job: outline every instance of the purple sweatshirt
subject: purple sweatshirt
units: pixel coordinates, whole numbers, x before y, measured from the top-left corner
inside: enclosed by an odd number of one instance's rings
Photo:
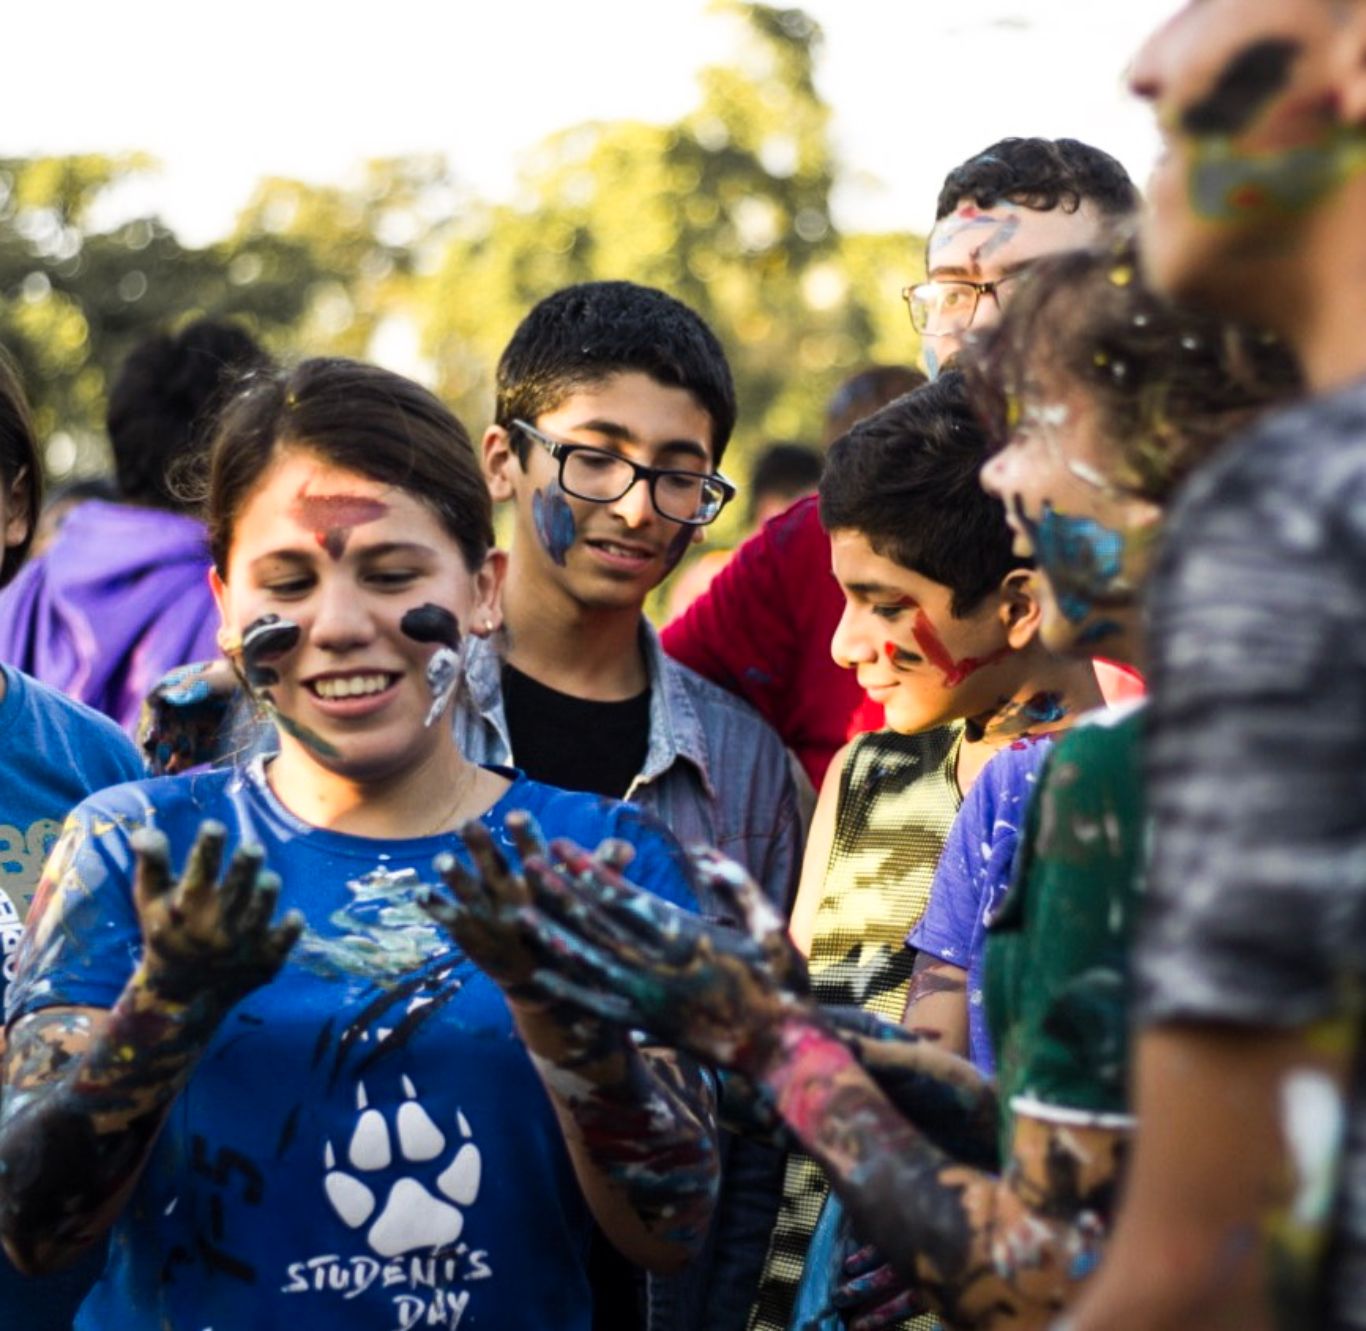
[[[205,529],[198,520],[171,512],[91,500],[71,511],[50,548],[32,560],[0,596],[0,660],[99,710],[133,732],[143,697],[168,670],[185,663],[219,656],[215,635],[220,621],[206,578],[210,563]]]

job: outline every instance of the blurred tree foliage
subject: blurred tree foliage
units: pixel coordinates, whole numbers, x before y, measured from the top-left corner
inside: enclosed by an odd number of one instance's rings
[[[566,282],[623,277],[663,287],[698,308],[716,328],[733,359],[741,403],[741,425],[727,469],[743,476],[746,453],[765,438],[818,437],[824,399],[842,377],[871,360],[910,361],[918,350],[897,291],[913,274],[922,247],[911,234],[843,235],[831,219],[831,197],[841,178],[829,137],[829,114],[812,81],[822,34],[802,11],[734,0],[717,0],[736,33],[733,62],[701,71],[698,105],[677,124],[594,123],[555,133],[528,157],[514,201],[489,205],[459,188],[443,160],[424,157],[373,161],[351,182],[323,186],[282,179],[263,179],[226,239],[202,249],[186,246],[156,217],[103,224],[119,189],[155,165],[140,155],[0,160],[0,340],[15,355],[34,401],[53,473],[95,470],[103,461],[102,422],[106,387],[133,343],[148,332],[205,314],[238,318],[278,351],[367,355],[428,380],[476,430],[488,419],[496,354],[530,305]]]

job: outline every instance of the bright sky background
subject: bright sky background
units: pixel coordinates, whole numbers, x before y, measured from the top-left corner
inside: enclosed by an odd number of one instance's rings
[[[0,155],[141,149],[155,154],[165,169],[121,207],[160,213],[191,244],[226,232],[258,176],[277,173],[317,181],[340,180],[363,157],[444,151],[458,176],[487,198],[508,197],[521,156],[547,133],[590,118],[673,121],[696,103],[696,70],[732,57],[732,29],[695,0],[222,0],[51,0],[5,6],[6,69],[0,85]],[[1157,150],[1150,114],[1123,90],[1123,70],[1144,36],[1179,5],[1176,0],[810,0],[803,6],[824,28],[826,41],[817,83],[835,113],[835,139],[851,179],[837,198],[837,221],[850,229],[928,228],[940,179],[955,163],[1007,133],[1082,137],[1117,154],[1142,182]]]

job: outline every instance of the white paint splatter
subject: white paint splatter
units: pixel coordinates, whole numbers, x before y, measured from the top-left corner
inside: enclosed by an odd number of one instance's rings
[[[1292,1211],[1294,1222],[1310,1228],[1322,1223],[1332,1204],[1345,1131],[1346,1115],[1341,1091],[1330,1076],[1317,1070],[1297,1070],[1287,1075],[1281,1083],[1282,1124],[1287,1145],[1296,1171],[1297,1185]]]

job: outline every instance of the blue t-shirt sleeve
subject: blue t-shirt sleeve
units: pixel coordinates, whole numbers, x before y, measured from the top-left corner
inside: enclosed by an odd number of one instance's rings
[[[932,885],[928,910],[907,940],[911,947],[968,970],[981,958],[986,918],[1004,897],[1010,885],[1018,842],[1026,808],[1052,744],[1038,741],[1022,748],[1007,748],[990,761],[966,797],[948,836]]]
[[[137,801],[96,796],[82,803],[71,815],[45,867],[16,960],[15,974],[5,996],[7,1022],[43,1008],[58,1006],[112,1007],[124,988],[141,955],[141,934],[131,894],[134,859],[128,839],[132,825],[146,821],[129,807]]]
[[[989,846],[994,819],[989,782],[981,778],[968,794],[950,829],[932,882],[927,910],[907,938],[908,945],[939,960],[966,969],[971,955],[975,925],[981,914],[981,898],[985,885],[982,872],[983,850]]]

